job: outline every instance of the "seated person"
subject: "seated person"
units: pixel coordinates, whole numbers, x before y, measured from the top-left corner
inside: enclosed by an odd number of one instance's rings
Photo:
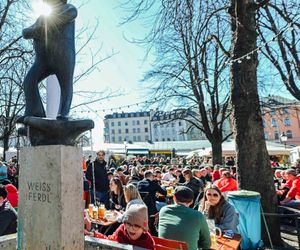
[[[124,195],[123,186],[121,180],[117,177],[113,177],[110,181],[109,188],[110,186],[110,201],[109,205],[110,209],[114,210],[114,209],[119,211],[121,210],[125,210],[126,204]]]
[[[17,214],[16,212],[7,199],[7,192],[4,185],[0,185],[0,236],[16,233],[17,229]]]
[[[290,189],[286,195],[285,199],[280,202],[281,205],[298,208],[300,208],[300,175],[296,175],[298,176],[294,176],[291,188]]]
[[[210,239],[210,234],[208,226],[204,216],[200,212],[189,207],[193,202],[194,195],[193,191],[189,188],[184,186],[177,186],[173,198],[175,204],[165,206],[160,210],[159,215],[159,227],[158,231],[159,233],[159,237],[174,240],[186,242],[188,246],[188,249],[196,250],[197,249],[209,249],[211,244]]]
[[[199,179],[193,176],[192,171],[189,169],[184,169],[183,172],[182,172],[186,182],[182,184],[179,183],[178,185],[183,185],[191,189],[194,193],[194,197],[192,205],[193,208],[196,203],[196,208],[197,206],[197,201],[198,201],[202,198],[203,192],[204,183]],[[196,171],[198,171],[197,169]]]
[[[6,183],[5,188],[7,192],[7,199],[10,203],[12,207],[17,208],[18,206],[18,191],[16,187],[12,184],[7,184]]]
[[[238,186],[237,181],[233,178],[232,177],[229,171],[223,171],[222,174],[222,178],[217,181],[216,181],[215,185],[219,188],[221,192],[234,191],[238,190]]]
[[[220,228],[223,231],[227,230],[231,230],[235,233],[238,233],[237,224],[238,226],[239,220],[238,215],[235,210],[233,206],[227,202],[218,187],[214,185],[209,185],[204,192],[204,196],[201,202],[200,201],[199,211],[203,212],[207,217],[209,219],[214,219],[216,227]]]
[[[132,246],[137,246],[142,247],[148,249],[154,249],[154,242],[151,235],[148,231],[148,211],[145,205],[134,204],[130,206],[128,210],[124,213],[123,222],[112,235],[106,236],[100,233],[95,232],[95,237],[105,239],[116,241],[120,243],[134,245]]]

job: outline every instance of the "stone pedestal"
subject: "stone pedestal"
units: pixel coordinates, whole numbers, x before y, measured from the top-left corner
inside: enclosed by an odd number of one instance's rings
[[[81,163],[82,161],[82,152],[81,148],[69,146],[56,145],[50,146],[41,146],[22,148],[20,153],[19,196],[18,219],[18,250],[57,250],[61,249],[68,250],[80,250],[84,249],[83,215],[84,206],[83,201],[83,175]]]

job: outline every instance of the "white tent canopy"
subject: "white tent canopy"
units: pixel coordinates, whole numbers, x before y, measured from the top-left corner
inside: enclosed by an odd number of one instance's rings
[[[284,145],[277,143],[266,141],[267,148],[269,155],[284,155],[288,156],[290,155],[290,151],[291,149],[284,146]],[[235,145],[235,141],[233,140],[231,141],[227,141],[223,143],[222,144],[222,155],[225,156],[232,156],[236,155]],[[193,156],[200,156],[198,157],[205,156],[212,156],[212,147],[207,147],[209,148],[194,150],[196,151],[192,151],[188,154],[187,158],[191,158]]]

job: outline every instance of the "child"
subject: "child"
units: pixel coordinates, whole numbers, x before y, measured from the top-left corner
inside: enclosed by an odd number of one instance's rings
[[[148,211],[146,205],[136,204],[130,206],[128,210],[124,213],[123,222],[112,235],[108,236],[108,237],[100,233],[95,232],[95,237],[105,239],[116,241],[120,243],[128,244],[141,247],[148,249],[154,249],[154,242],[151,235],[148,231]]]

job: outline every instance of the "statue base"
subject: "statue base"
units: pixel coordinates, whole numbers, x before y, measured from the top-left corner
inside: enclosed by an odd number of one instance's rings
[[[26,127],[27,129],[22,128],[18,131],[22,135],[29,136],[30,141],[32,146],[49,145],[67,145],[72,146],[76,145],[76,138],[82,133],[93,128],[94,128],[94,122],[91,120],[60,120],[50,119],[38,117],[28,116],[23,119],[22,122]]]

